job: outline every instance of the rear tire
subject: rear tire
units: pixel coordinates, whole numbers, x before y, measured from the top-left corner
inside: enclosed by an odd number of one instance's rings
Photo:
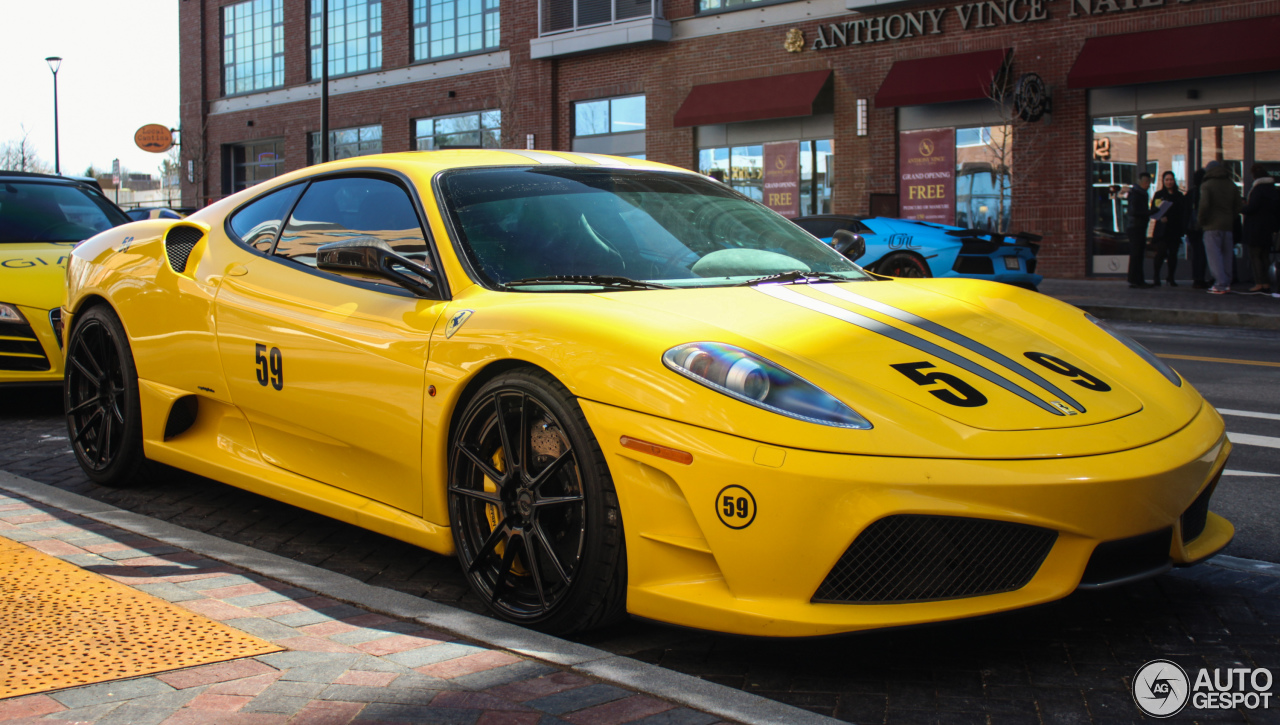
[[[91,480],[104,486],[123,487],[142,482],[148,463],[143,452],[141,419],[137,373],[126,333],[117,315],[107,306],[100,304],[78,315],[68,338],[66,371],[64,379],[64,408],[72,449],[82,469]]]
[[[553,377],[542,371],[525,369],[503,373],[481,387],[463,409],[451,441],[448,491],[450,521],[458,556],[471,587],[499,618],[560,635],[603,626],[625,618],[626,560],[621,512],[604,456],[574,397]]]
[[[875,272],[881,275],[894,277],[917,278],[924,278],[933,277],[926,262],[916,255],[905,252],[895,252],[885,257],[876,264]]]

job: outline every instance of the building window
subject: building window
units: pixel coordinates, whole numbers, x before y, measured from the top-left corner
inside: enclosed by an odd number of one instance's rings
[[[1276,105],[1255,107],[1254,146],[1254,162],[1265,166],[1272,176],[1280,176],[1280,106]]]
[[[578,137],[639,131],[645,130],[645,95],[632,96],[574,103],[575,128],[574,135]]]
[[[1004,232],[1008,231],[1011,219],[1013,150],[1012,128],[1006,125],[956,129],[956,205],[955,224],[963,228],[973,228]]]
[[[799,158],[801,170],[800,189],[801,198],[799,215],[820,214],[832,214],[830,165],[832,153],[832,141],[828,140],[800,141]]]
[[[992,139],[991,131],[991,127],[979,127],[975,128],[964,128],[956,130],[956,148],[977,147],[991,143]]]
[[[499,0],[413,0],[414,60],[427,60],[497,48],[500,41]]]
[[[781,2],[787,2],[791,0],[698,0],[698,13],[735,9],[760,5],[777,4]]]
[[[415,146],[417,150],[433,150],[451,148],[501,148],[501,115],[499,109],[434,118],[419,119],[415,120]]]
[[[230,171],[229,178],[224,176],[227,193],[235,193],[283,173],[283,141],[274,140],[247,143],[228,146],[225,158]]]
[[[224,95],[244,93],[284,85],[284,53],[283,0],[250,0],[224,8],[223,66]]]
[[[329,72],[330,76],[357,73],[382,67],[382,51],[381,0],[329,0]],[[311,0],[310,23],[310,77],[315,80],[322,76],[321,62],[322,50],[321,0]]]
[[[372,154],[382,153],[381,125],[368,126],[330,131],[329,138],[329,151],[330,161]],[[311,132],[309,140],[309,164],[320,163],[320,132]]]
[[[1092,210],[1095,254],[1118,254],[1119,244],[1127,244],[1125,215],[1126,205],[1124,195],[1118,193],[1122,187],[1136,183],[1138,159],[1137,116],[1132,116],[1094,118],[1092,125],[1092,158],[1090,199]]]
[[[700,149],[698,168],[700,173],[722,181],[741,193],[757,201],[763,201],[763,145]],[[830,171],[833,143],[831,139],[799,141],[800,181],[800,193],[799,216],[831,213],[832,205]]]
[[[661,11],[658,0],[540,0],[540,34],[547,34],[659,15]]]

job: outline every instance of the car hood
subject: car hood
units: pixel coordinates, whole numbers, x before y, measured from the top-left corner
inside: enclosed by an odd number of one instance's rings
[[[856,410],[873,424],[873,431],[841,431],[752,410],[717,416],[688,407],[654,411],[690,422],[780,444],[814,449],[856,452],[926,455],[942,441],[938,456],[1019,457],[1082,455],[1121,450],[1157,440],[1185,426],[1200,410],[1204,402],[1189,384],[1173,385],[1134,352],[1087,319],[1082,311],[1047,297],[988,281],[931,279],[602,294],[645,311],[639,317],[667,321],[658,347],[703,340],[737,345],[762,356],[812,382]],[[953,376],[978,391],[986,402],[975,404],[948,382],[924,377],[936,373]],[[741,422],[749,417],[768,429],[751,431]]]
[[[76,243],[0,243],[0,301],[46,310],[61,306],[64,297],[65,269],[68,258]]]

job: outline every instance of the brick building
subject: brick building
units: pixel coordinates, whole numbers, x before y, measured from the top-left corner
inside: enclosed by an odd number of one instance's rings
[[[1030,231],[1044,236],[1040,271],[1052,277],[1123,273],[1127,259],[1121,208],[1109,187],[1132,182],[1140,170],[1171,171],[1185,190],[1195,168],[1218,158],[1246,185],[1253,161],[1280,169],[1280,54],[1270,41],[1280,36],[1280,0],[965,0],[949,2],[862,0],[330,0],[330,147],[333,157],[440,147],[492,146],[626,154],[704,171],[765,202],[764,169],[781,150],[796,156],[799,198],[777,208],[789,213],[899,214],[971,226]],[[184,203],[201,204],[320,159],[320,0],[181,0]]]

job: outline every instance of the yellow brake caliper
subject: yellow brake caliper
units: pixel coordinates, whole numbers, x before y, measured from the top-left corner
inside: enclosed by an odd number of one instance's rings
[[[491,531],[498,528],[504,517],[498,506],[491,504],[486,504],[485,511]],[[503,472],[505,468],[505,458],[503,449],[499,448],[491,458],[495,468],[499,472]],[[485,475],[483,483],[484,491],[490,493],[498,493],[497,483]],[[519,577],[526,574],[520,559],[513,561],[511,572]],[[505,550],[506,542],[500,542],[495,547],[495,553],[500,559],[505,556]]]

